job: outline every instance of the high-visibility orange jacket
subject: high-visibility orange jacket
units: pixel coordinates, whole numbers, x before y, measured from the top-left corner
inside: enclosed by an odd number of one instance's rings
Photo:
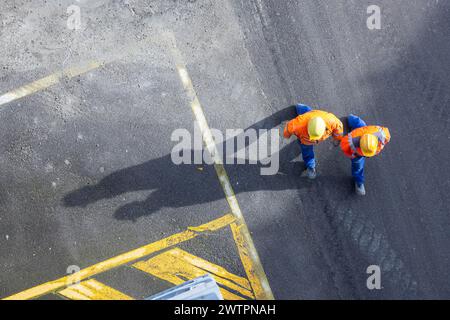
[[[391,137],[388,128],[377,126],[366,126],[355,129],[341,140],[341,148],[344,153],[347,157],[352,158],[364,156],[361,150],[360,145],[360,141],[361,137],[365,134],[373,134],[378,137],[378,148],[376,154],[377,155],[379,154],[386,144],[390,141]]]
[[[325,140],[331,136],[336,140],[341,140],[343,133],[343,124],[336,116],[331,113],[319,110],[313,110],[298,116],[292,120],[288,122],[284,130],[284,138],[290,138],[293,134],[297,136],[301,143],[305,145],[313,145]],[[310,140],[308,132],[308,123],[310,119],[316,117],[321,117],[325,121],[326,125],[326,132],[319,140],[313,141]]]

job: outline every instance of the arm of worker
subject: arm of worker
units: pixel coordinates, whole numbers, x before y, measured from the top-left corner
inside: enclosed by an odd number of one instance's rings
[[[343,125],[341,121],[337,118],[335,116],[335,118],[331,125],[333,139],[338,142],[339,142],[342,140],[343,136]]]
[[[388,128],[385,128],[385,144],[389,143],[391,139],[391,137],[390,132]]]
[[[288,139],[292,136],[293,132],[292,124],[292,120],[288,122],[285,127],[284,130],[283,134],[286,139]]]

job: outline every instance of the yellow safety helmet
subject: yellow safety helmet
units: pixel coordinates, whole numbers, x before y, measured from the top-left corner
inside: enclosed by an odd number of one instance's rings
[[[360,147],[362,152],[365,157],[371,157],[375,155],[378,149],[378,139],[375,135],[371,134],[364,134],[361,138],[360,143]]]
[[[308,132],[310,140],[318,140],[324,135],[326,128],[326,124],[324,120],[320,117],[314,117],[309,120],[308,125]]]

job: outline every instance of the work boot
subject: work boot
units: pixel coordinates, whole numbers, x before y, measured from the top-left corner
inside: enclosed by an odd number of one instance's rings
[[[312,180],[316,178],[316,172],[315,168],[307,168],[306,173],[307,178]]]
[[[359,184],[355,182],[355,190],[357,194],[357,195],[361,196],[365,196],[366,194],[366,193],[365,189],[364,184]]]

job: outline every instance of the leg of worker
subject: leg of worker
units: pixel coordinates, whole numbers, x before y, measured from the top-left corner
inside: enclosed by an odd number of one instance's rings
[[[348,118],[348,124],[351,131],[352,131],[355,129],[366,126],[368,125],[360,118],[359,117],[352,114],[350,114]]]
[[[315,165],[314,148],[312,145],[304,145],[299,141],[298,141],[301,149],[302,157],[304,161],[307,171],[306,169],[307,177],[310,179],[315,179],[316,175],[315,169]],[[312,108],[306,105],[301,104],[297,104],[296,107],[296,111],[298,115],[301,115],[306,113],[312,111]]]
[[[364,171],[365,157],[357,157],[353,159],[352,160],[352,175],[355,181],[359,186],[364,184],[365,179],[364,176]]]
[[[315,167],[314,145],[305,145],[300,143],[300,140],[299,142],[300,146],[303,160],[305,164],[306,168],[309,168],[314,169]]]
[[[301,104],[297,104],[296,107],[296,109],[297,115],[301,115],[310,111],[312,111],[312,108],[306,105]]]

